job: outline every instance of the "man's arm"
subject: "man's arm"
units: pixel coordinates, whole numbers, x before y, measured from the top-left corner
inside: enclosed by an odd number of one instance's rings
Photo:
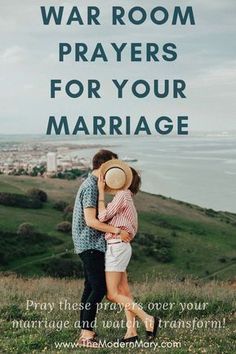
[[[86,224],[90,227],[105,233],[108,233],[117,234],[118,230],[117,228],[107,224],[101,222],[97,219],[96,214],[96,208],[85,208],[84,211],[84,215]],[[123,242],[130,242],[132,238],[126,231],[122,230],[120,232],[120,236]]]

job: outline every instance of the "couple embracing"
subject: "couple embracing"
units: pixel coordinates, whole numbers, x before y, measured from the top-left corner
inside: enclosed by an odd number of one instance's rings
[[[126,270],[132,254],[131,242],[137,231],[137,213],[133,201],[133,196],[139,191],[141,180],[137,172],[119,159],[116,154],[107,150],[100,150],[93,158],[93,171],[79,188],[74,205],[72,233],[75,251],[81,258],[83,265],[85,281],[81,300],[82,308],[80,316],[81,334],[78,342],[79,346],[99,348],[99,343],[96,332],[94,331],[96,314],[98,305],[106,295],[108,300],[118,304],[124,308],[127,322],[127,332],[119,342],[134,342],[138,340],[135,320],[136,316],[145,324],[147,340],[151,341],[155,338],[159,323],[159,318],[150,315],[134,302],[129,288]],[[115,198],[109,203],[105,205],[105,192],[113,194]]]

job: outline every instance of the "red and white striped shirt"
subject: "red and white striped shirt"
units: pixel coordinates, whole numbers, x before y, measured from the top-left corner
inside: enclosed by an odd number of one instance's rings
[[[132,194],[130,190],[121,190],[123,191],[118,191],[113,199],[107,206],[105,210],[99,213],[98,218],[101,222],[107,222],[108,224],[126,231],[133,237],[134,237],[137,232],[138,225],[138,221],[137,212],[133,201]],[[109,233],[105,233],[105,239],[108,240],[114,238],[119,238],[121,236]]]

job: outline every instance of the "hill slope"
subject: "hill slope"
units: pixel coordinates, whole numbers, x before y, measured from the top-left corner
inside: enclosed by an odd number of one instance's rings
[[[183,283],[173,280],[157,281],[132,284],[132,291],[139,303],[143,305],[150,313],[159,315],[163,321],[156,343],[166,343],[168,349],[164,346],[158,348],[157,353],[174,353],[178,354],[197,353],[215,354],[220,353],[235,353],[234,338],[235,319],[233,312],[235,305],[235,289],[229,284],[222,282],[209,282],[196,287],[194,282],[187,281]],[[66,301],[70,304],[79,304],[83,287],[83,281],[78,279],[72,280],[62,280],[45,277],[38,279],[24,279],[14,276],[2,277],[0,279],[0,287],[1,307],[0,312],[3,331],[0,342],[0,352],[24,354],[29,353],[69,353],[73,352],[80,353],[93,353],[93,350],[83,350],[72,351],[72,347],[61,347],[61,350],[55,348],[55,343],[72,343],[78,338],[79,330],[74,325],[79,318],[78,310],[67,309],[63,311],[59,309],[59,301]],[[116,308],[104,298],[104,308],[99,310],[96,330],[99,334],[99,339],[110,342],[124,335],[124,313]],[[127,354],[132,352],[137,353],[149,354],[155,351],[148,347],[132,350],[128,348],[108,348],[100,349],[99,353],[110,354],[122,353]],[[26,310],[26,303],[29,298],[39,304],[51,302],[55,304],[53,311],[49,313],[37,307]],[[42,326],[31,327],[27,328],[27,323],[32,321],[42,321]],[[140,339],[144,340],[144,326],[139,323],[138,331]],[[13,329],[12,324],[14,319],[17,323],[21,321],[26,324],[25,329],[19,326]],[[44,320],[52,321],[51,328],[45,328]],[[193,324],[197,320],[194,331],[187,323]],[[190,306],[188,311],[185,306],[182,310],[180,303]],[[179,328],[177,324],[179,320],[184,324]],[[68,326],[64,328],[63,323],[68,320]],[[172,308],[167,304],[174,304]],[[106,328],[107,322],[111,324]],[[203,304],[207,302],[205,309]],[[166,320],[167,326],[163,325]]]
[[[139,214],[139,232],[133,244],[133,257],[129,269],[132,280],[156,277],[172,278],[176,277],[180,278],[191,276],[209,279],[213,276],[218,279],[232,279],[236,270],[236,214],[214,211],[160,196],[140,192],[135,201]],[[52,206],[55,201],[62,200],[72,204],[79,186],[79,181],[69,181],[54,179],[6,176],[0,175],[0,192],[11,192],[24,194],[31,187],[40,188],[47,192],[49,199],[42,209],[25,209],[8,207],[0,205],[0,219],[1,253],[11,254],[11,258],[1,265],[1,270],[12,271],[26,275],[44,275],[49,261],[50,265],[56,259],[61,264],[70,265],[74,262],[79,274],[82,270],[77,255],[73,255],[73,247],[71,235],[56,232],[56,225],[63,220],[63,213],[55,210]],[[33,224],[41,235],[42,241],[36,239],[18,240],[16,234],[17,227],[24,222],[29,222]]]

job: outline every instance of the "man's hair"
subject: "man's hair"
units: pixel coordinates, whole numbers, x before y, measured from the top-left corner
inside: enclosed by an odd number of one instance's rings
[[[139,174],[138,174],[136,170],[131,167],[132,172],[133,176],[132,182],[129,188],[129,189],[133,194],[137,194],[140,189],[141,185],[141,178]]]
[[[92,162],[93,168],[93,170],[98,169],[100,168],[102,164],[112,159],[118,159],[118,155],[116,153],[112,153],[114,152],[107,150],[103,149],[94,155]]]

